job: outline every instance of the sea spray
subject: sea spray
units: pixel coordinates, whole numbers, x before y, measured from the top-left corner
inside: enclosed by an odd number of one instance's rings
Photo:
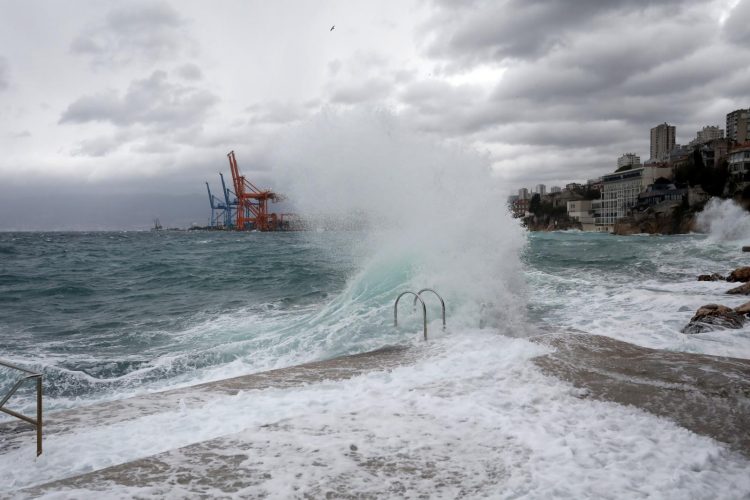
[[[707,204],[702,212],[698,214],[697,223],[699,230],[708,234],[710,240],[717,243],[728,242],[750,242],[750,213],[732,200],[723,200],[716,198],[712,198]]]
[[[386,266],[389,261],[396,273],[407,272],[408,281],[392,291],[434,287],[449,301],[453,325],[478,326],[481,315],[488,326],[502,325],[505,332],[518,332],[525,323],[523,318],[524,290],[518,253],[526,240],[521,229],[508,215],[504,198],[505,190],[492,175],[488,159],[475,152],[439,144],[407,128],[392,114],[382,111],[335,112],[327,110],[281,137],[274,146],[274,162],[280,166],[277,174],[298,211],[303,214],[325,214],[326,218],[352,219],[352,214],[363,214],[370,247],[369,265]]]

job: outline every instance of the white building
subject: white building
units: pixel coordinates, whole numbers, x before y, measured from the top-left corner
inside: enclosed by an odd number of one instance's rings
[[[526,200],[531,198],[529,191],[527,188],[522,188],[518,190],[518,198],[522,200]]]
[[[584,231],[595,231],[595,221],[593,207],[593,200],[578,200],[576,201],[567,201],[567,213],[571,218],[580,222]]]
[[[750,147],[742,147],[744,148],[736,149],[728,154],[728,169],[731,176],[743,178],[750,170]]]
[[[562,190],[563,189],[559,186],[552,186],[550,189],[550,193],[560,193]]]
[[[669,152],[673,150],[675,146],[676,128],[675,126],[669,126],[666,122],[655,127],[650,130],[650,159],[657,161],[666,161]]]
[[[690,142],[691,147],[692,146],[704,144],[712,140],[717,139],[724,139],[724,130],[719,128],[718,126],[704,126],[702,130],[697,131],[695,139]]]
[[[639,156],[633,153],[626,153],[617,159],[617,169],[624,167],[636,168],[641,165],[641,161]]]
[[[616,221],[626,216],[629,209],[637,203],[639,194],[659,177],[671,178],[672,172],[670,167],[652,166],[647,166],[602,176],[601,202],[594,205],[596,230],[601,231],[612,232]]]
[[[546,185],[542,184],[538,184],[535,188],[535,193],[541,194],[540,195],[540,196],[544,196],[546,193]]]

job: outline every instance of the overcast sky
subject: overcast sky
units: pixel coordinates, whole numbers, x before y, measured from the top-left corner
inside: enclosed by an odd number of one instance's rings
[[[665,121],[677,126],[677,141],[686,144],[703,125],[724,125],[726,112],[750,106],[750,0],[685,1],[523,0],[489,1],[171,1],[0,1],[0,229],[137,227],[148,225],[152,214],[174,219],[174,224],[205,223],[204,179],[217,185],[216,171],[228,171],[225,154],[233,148],[247,176],[262,183],[274,183],[268,150],[275,137],[321,112],[339,113],[359,109],[387,110],[405,125],[440,141],[475,149],[489,157],[498,182],[511,190],[544,182],[547,186],[596,177],[614,170],[617,156],[630,151],[648,157],[650,127]]]

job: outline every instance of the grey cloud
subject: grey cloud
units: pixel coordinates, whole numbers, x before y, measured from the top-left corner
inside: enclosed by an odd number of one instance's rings
[[[73,151],[73,155],[80,156],[101,157],[113,152],[119,148],[122,142],[114,137],[102,136],[81,141],[78,145],[78,148]]]
[[[548,146],[578,148],[596,147],[602,144],[615,145],[644,132],[630,123],[616,120],[605,120],[601,121],[556,121],[522,122],[498,125],[487,138],[495,142],[500,142],[508,144],[524,144],[538,146]]]
[[[149,125],[163,125],[176,128],[189,127],[201,122],[213,106],[218,102],[218,98],[208,91],[199,88],[171,83],[165,71],[156,71],[146,79],[133,81],[123,96],[116,92],[110,91],[94,95],[84,96],[71,103],[61,116],[60,123],[108,122],[120,126],[128,126],[136,124]]]
[[[175,70],[176,74],[184,79],[194,81],[201,80],[203,76],[201,69],[196,64],[192,63],[187,63],[182,65]]]
[[[745,47],[750,46],[750,0],[741,0],[732,10],[723,28],[724,34],[728,40],[740,46]]]
[[[89,28],[75,38],[71,44],[72,52],[90,57],[93,64],[104,66],[141,60],[154,61],[172,58],[193,44],[192,39],[187,35],[182,18],[168,3],[158,1],[129,3],[113,11],[100,23]]]
[[[276,125],[285,124],[301,120],[308,115],[309,112],[306,105],[290,102],[273,101],[261,104],[259,103],[247,108],[252,114],[250,120],[250,124],[265,124]]]
[[[327,65],[329,73],[333,76],[336,76],[340,70],[342,66],[342,62],[338,59],[335,59],[331,61]]]
[[[399,94],[399,101],[407,107],[406,116],[424,131],[455,134],[470,133],[477,129],[477,125],[485,120],[487,110],[482,89],[471,85],[452,85],[442,80],[427,80],[413,83]],[[491,118],[488,122],[495,122]]]
[[[4,57],[0,56],[0,91],[7,89],[9,85],[9,70],[8,66],[7,61]]]
[[[331,102],[350,105],[367,102],[373,102],[388,96],[393,88],[392,84],[384,79],[380,78],[373,78],[346,84],[336,87],[331,96]]]

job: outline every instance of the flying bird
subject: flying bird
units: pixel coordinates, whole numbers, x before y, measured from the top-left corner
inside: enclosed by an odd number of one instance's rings
[[[333,31],[335,29],[335,25],[333,25],[330,29],[329,31]]]

